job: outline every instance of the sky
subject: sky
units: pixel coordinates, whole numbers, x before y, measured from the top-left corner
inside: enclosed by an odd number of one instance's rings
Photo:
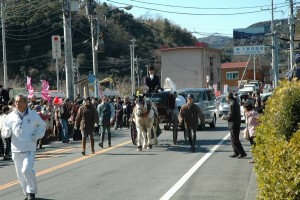
[[[170,21],[191,32],[193,32],[194,37],[204,37],[215,34],[232,37],[233,29],[246,28],[251,25],[258,22],[271,20],[272,16],[271,7],[271,0],[159,0],[101,0],[101,3],[106,3],[116,7],[123,7],[127,5],[133,5],[132,9],[126,12],[131,13],[134,17],[147,16],[147,18],[155,18],[160,17],[169,19]],[[273,0],[274,6],[274,20],[278,19],[287,18],[289,14],[289,0]],[[299,1],[294,0],[295,6],[299,5]]]

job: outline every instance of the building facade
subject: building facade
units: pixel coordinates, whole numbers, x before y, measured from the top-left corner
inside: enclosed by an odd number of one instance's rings
[[[197,45],[199,46],[187,47],[167,48],[158,50],[161,56],[161,76],[162,86],[166,78],[170,78],[176,85],[178,89],[183,88],[200,88],[214,86],[219,90],[221,86],[220,75],[221,77],[221,66],[220,59],[221,51],[216,49],[210,48],[206,45]]]

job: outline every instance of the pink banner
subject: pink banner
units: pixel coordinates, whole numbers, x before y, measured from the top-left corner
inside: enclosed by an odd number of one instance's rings
[[[48,101],[49,103],[51,100],[51,96],[49,90],[49,84],[46,80],[42,80],[42,90],[41,95],[42,93],[42,99],[44,99]]]
[[[28,77],[27,75],[27,81],[26,88],[29,92],[28,98],[31,98],[33,95],[34,89],[31,84],[31,77]]]

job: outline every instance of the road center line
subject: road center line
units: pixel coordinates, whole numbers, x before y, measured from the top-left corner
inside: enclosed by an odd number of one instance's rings
[[[132,141],[130,140],[109,148],[100,150],[100,151],[95,152],[95,154],[91,154],[86,156],[83,156],[67,162],[63,163],[47,169],[40,171],[37,174],[36,172],[36,177],[39,176],[46,174],[47,174],[54,171],[62,168],[79,162],[83,160],[85,160],[94,156],[99,155],[97,154],[102,154],[106,152],[114,149],[125,145],[131,143]],[[19,183],[18,180],[13,180],[15,181],[12,181],[2,185],[0,185],[0,191],[18,184]]]
[[[178,191],[193,174],[196,170],[198,170],[209,157],[226,141],[230,135],[230,133],[228,133],[224,138],[207,153],[186,173],[175,185],[168,190],[168,192],[163,195],[160,199],[161,200],[168,200]]]

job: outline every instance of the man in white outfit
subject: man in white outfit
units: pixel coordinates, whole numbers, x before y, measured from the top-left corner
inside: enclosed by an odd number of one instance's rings
[[[25,200],[30,200],[35,199],[35,195],[37,192],[37,187],[34,168],[33,170],[36,150],[36,146],[37,140],[42,138],[44,135],[46,127],[46,124],[36,112],[28,108],[28,100],[26,96],[22,94],[17,95],[15,99],[16,109],[7,116],[4,122],[1,133],[3,138],[7,138],[12,136],[11,141],[12,158],[13,158],[15,165],[17,176],[22,188],[24,193],[26,196]]]

